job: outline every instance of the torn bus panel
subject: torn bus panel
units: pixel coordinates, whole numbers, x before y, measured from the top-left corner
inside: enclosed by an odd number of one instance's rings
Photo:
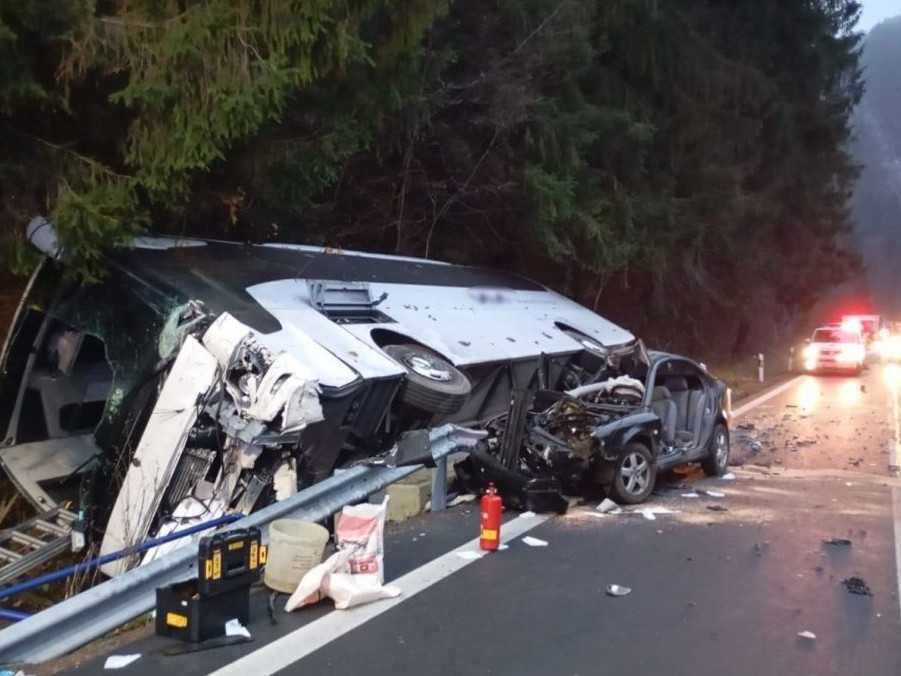
[[[191,429],[197,421],[199,403],[214,383],[218,365],[211,354],[205,350],[195,338],[188,336],[174,363],[148,421],[116,499],[101,547],[101,556],[143,541],[149,532],[164,492],[175,471]],[[127,569],[129,562],[124,559],[106,565],[104,572],[114,575]]]
[[[203,332],[202,342],[187,334],[156,401],[116,499],[102,543],[102,555],[142,542],[147,536],[165,534],[233,508],[237,491],[245,492],[258,459],[266,452],[277,455],[278,467],[293,461],[300,433],[307,425],[323,419],[316,382],[297,359],[284,353],[275,356],[257,341],[254,331],[224,312]],[[125,571],[133,562],[123,559],[106,565],[103,572],[112,575]],[[283,488],[276,495],[291,494]]]

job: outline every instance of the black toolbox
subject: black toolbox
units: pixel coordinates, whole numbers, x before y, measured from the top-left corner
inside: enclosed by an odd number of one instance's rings
[[[245,626],[249,621],[249,599],[250,585],[240,587],[206,597],[199,593],[197,578],[165,587],[156,589],[156,634],[186,641],[199,642],[225,635],[225,623],[236,618]]]
[[[156,589],[156,617],[155,628],[157,634],[192,642],[201,642],[225,635],[225,623],[236,618],[245,626],[249,621],[249,597],[251,585],[259,580],[266,558],[266,547],[261,545],[259,528],[250,528],[229,531],[204,538],[199,542],[197,578]]]
[[[198,554],[198,568],[199,590],[202,595],[214,595],[240,587],[251,585],[259,580],[261,571],[266,559],[266,548],[261,545],[261,534],[258,528],[253,527],[245,529],[229,531],[201,539]]]

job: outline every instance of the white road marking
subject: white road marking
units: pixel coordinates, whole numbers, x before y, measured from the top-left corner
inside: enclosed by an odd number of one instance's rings
[[[459,557],[458,552],[471,551],[478,547],[478,537],[391,582],[403,590],[401,596],[342,611],[334,611],[258,649],[212,673],[217,676],[253,674],[270,674],[285,668],[363,624],[397,606],[415,595],[474,562]],[[516,538],[548,520],[550,516],[542,515],[528,518],[519,517],[503,524],[501,530],[501,541],[507,542]]]
[[[896,570],[896,577],[898,586],[899,614],[901,614],[901,489],[897,488],[892,488],[893,517],[894,521],[895,556]]]
[[[891,403],[890,410],[892,415],[893,431],[893,436],[890,442],[889,449],[889,465],[895,468],[898,464],[898,448],[901,441],[901,424],[899,424],[899,407],[897,386],[893,383],[889,383],[888,387]]]
[[[799,382],[805,376],[797,376],[789,380],[757,397],[733,410],[731,419],[735,419],[745,414],[769,400],[779,395]]]
[[[894,468],[898,463],[898,448],[901,441],[901,424],[899,424],[899,392],[896,384],[893,382],[888,384],[887,389],[891,402],[890,410],[892,427],[892,437],[889,449],[889,464]],[[894,527],[896,578],[898,587],[899,613],[901,613],[901,490],[895,486],[892,490],[892,512]]]

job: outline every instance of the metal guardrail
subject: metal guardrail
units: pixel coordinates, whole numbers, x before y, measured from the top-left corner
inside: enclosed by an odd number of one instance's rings
[[[197,541],[193,541],[158,559],[113,578],[0,631],[0,664],[36,663],[57,658],[98,638],[154,608],[156,588],[188,579],[196,575]],[[361,500],[420,469],[422,464],[398,468],[357,466],[320,482],[283,501],[271,505],[231,524],[223,530],[256,526],[263,530],[264,541],[268,539],[268,524],[276,519],[288,517],[317,521],[327,517],[348,504]],[[450,425],[445,425],[430,431],[430,451],[436,462],[453,453],[471,448],[486,433]]]

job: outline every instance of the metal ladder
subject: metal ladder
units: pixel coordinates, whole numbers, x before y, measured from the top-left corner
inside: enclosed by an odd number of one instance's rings
[[[57,507],[10,528],[0,531],[0,563],[4,564],[0,571],[0,584],[4,584],[13,580],[70,549],[72,525],[76,518],[75,514],[60,507]]]

